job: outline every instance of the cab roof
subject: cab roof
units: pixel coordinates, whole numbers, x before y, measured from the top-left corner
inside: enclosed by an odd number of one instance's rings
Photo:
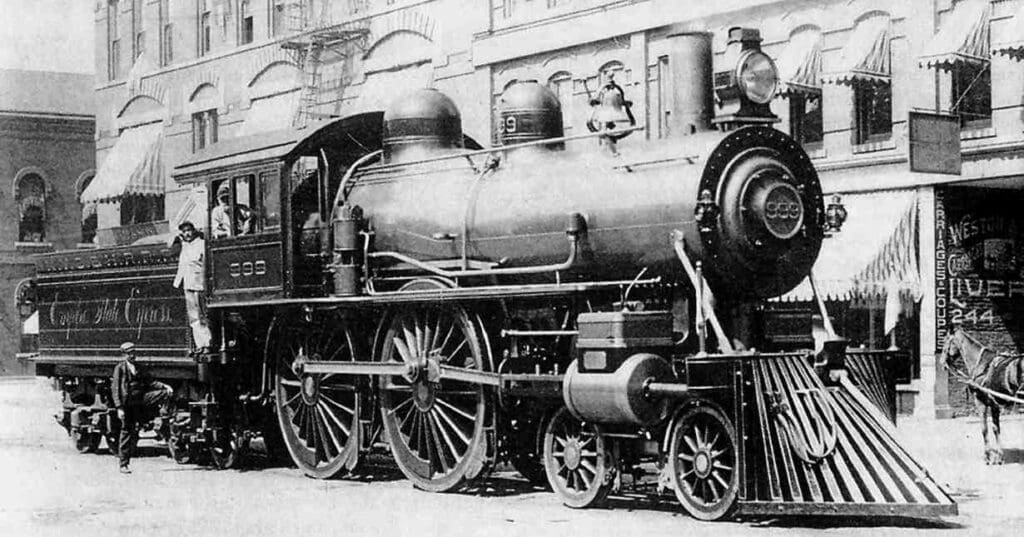
[[[250,163],[269,160],[287,161],[306,154],[314,155],[321,148],[329,152],[356,149],[367,152],[379,149],[382,143],[382,130],[383,112],[376,111],[348,116],[301,128],[290,128],[221,140],[198,151],[189,158],[175,167],[172,173],[174,180],[180,184],[201,182],[211,173]]]

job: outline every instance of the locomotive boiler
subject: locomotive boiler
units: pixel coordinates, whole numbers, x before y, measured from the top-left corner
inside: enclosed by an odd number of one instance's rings
[[[379,112],[340,118],[308,131],[291,131],[215,145],[174,170],[179,184],[203,186],[210,193],[228,190],[232,204],[247,204],[258,216],[247,230],[207,242],[207,298],[220,343],[216,352],[187,359],[177,383],[181,411],[167,442],[179,452],[211,445],[217,465],[230,467],[254,436],[280,448],[305,474],[322,479],[356,473],[367,454],[386,445],[401,472],[418,488],[433,491],[463,490],[498,464],[511,463],[526,479],[548,484],[569,507],[590,507],[617,490],[673,491],[687,513],[709,521],[737,513],[907,514],[925,516],[955,513],[956,505],[899,444],[875,394],[886,390],[871,383],[886,376],[857,374],[876,355],[848,353],[837,336],[820,352],[765,354],[745,326],[744,305],[789,291],[811,272],[829,222],[815,168],[799,144],[773,127],[769,104],[777,83],[773,64],[751,30],[730,33],[731,70],[713,74],[710,34],[668,29],[673,93],[668,135],[662,139],[613,119],[628,104],[611,81],[597,101],[593,133],[565,137],[559,101],[537,82],[520,82],[507,89],[497,103],[501,145],[485,150],[463,132],[457,104],[437,89],[416,90]],[[81,314],[57,316],[64,324],[41,323],[41,364],[66,382],[103,386],[99,364],[83,375],[74,360],[100,363],[121,343],[74,324],[103,304],[90,290],[108,289],[121,272],[76,272],[83,280],[73,303],[59,290],[75,263],[56,255],[39,261],[52,274],[40,279],[41,302]],[[131,269],[152,295],[164,297],[165,270]],[[159,322],[143,319],[133,328],[160,359]],[[93,337],[85,358],[73,357],[76,336]],[[715,116],[715,94],[730,112]],[[120,255],[116,260],[135,267],[136,257]]]

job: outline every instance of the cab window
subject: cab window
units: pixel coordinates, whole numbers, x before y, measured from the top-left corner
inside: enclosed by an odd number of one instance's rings
[[[260,190],[260,196],[262,201],[260,224],[261,230],[274,230],[280,228],[281,220],[280,189],[277,172],[262,172],[259,176]]]

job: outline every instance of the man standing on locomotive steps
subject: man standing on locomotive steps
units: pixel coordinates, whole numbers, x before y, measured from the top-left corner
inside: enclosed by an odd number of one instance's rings
[[[154,380],[136,361],[135,343],[125,342],[120,347],[123,360],[115,366],[111,386],[111,394],[121,425],[118,447],[120,473],[130,473],[129,462],[138,440],[138,429],[140,424],[148,419],[146,409],[162,409],[164,405],[170,401],[173,391],[170,386]]]
[[[179,226],[182,239],[177,272],[173,284],[177,288],[184,287],[185,296],[188,319],[196,349],[196,353],[201,354],[207,353],[211,344],[212,335],[208,326],[203,295],[205,271],[204,264],[205,241],[190,221],[184,221]]]

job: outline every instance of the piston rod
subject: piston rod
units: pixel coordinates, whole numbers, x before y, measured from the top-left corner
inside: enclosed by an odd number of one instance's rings
[[[663,382],[656,382],[650,381],[645,384],[645,394],[650,397],[682,398],[689,395],[689,388],[687,384]]]

